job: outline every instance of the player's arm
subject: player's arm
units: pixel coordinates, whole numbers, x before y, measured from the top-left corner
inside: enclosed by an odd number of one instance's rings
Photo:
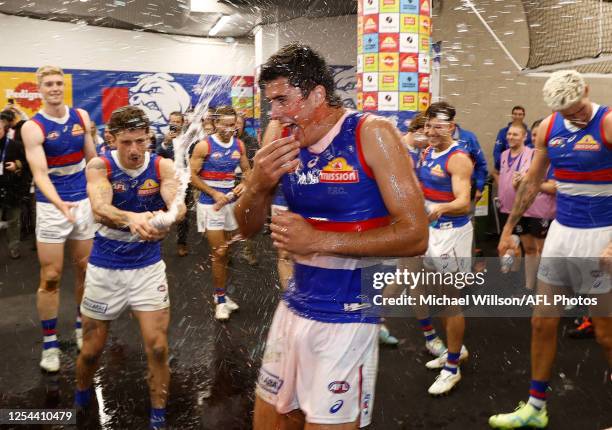
[[[473,165],[471,160],[467,154],[457,153],[449,158],[447,169],[451,175],[452,189],[455,199],[451,202],[432,205],[429,216],[430,221],[437,220],[442,214],[451,215],[464,215],[470,212],[470,201],[471,179],[473,169]]]
[[[475,164],[474,169],[475,184],[477,192],[477,196],[476,200],[478,200],[482,194],[488,174],[487,162],[483,152],[476,136],[474,134],[474,138],[471,143],[472,149],[471,149]]]
[[[242,177],[241,182],[232,190],[238,197],[243,193],[251,171],[250,163],[249,162],[244,143],[240,140],[237,141],[241,148],[240,167],[242,173]]]
[[[503,229],[498,247],[498,251],[502,256],[510,249],[516,249],[516,245],[511,239],[512,231],[523,215],[533,203],[537,195],[541,189],[541,185],[545,179],[547,170],[549,166],[549,160],[547,154],[547,143],[545,140],[547,136],[547,130],[552,117],[550,116],[540,123],[535,144],[535,154],[529,169],[523,180],[521,182],[517,191],[512,209],[507,221]]]
[[[361,129],[361,142],[365,160],[372,172],[391,218],[390,225],[361,232],[340,233],[315,230],[301,217],[295,213],[287,212],[273,217],[272,238],[279,249],[299,254],[321,253],[360,256],[413,256],[423,254],[427,247],[428,239],[427,218],[424,208],[424,201],[410,162],[410,158],[401,144],[399,133],[391,123],[382,118],[367,118]]]
[[[540,187],[540,191],[546,194],[555,195],[556,193],[556,181],[552,179],[549,179],[542,183]]]
[[[96,145],[91,134],[91,121],[88,112],[82,109],[77,109],[84,123],[85,128],[84,143],[84,148],[83,150],[87,162],[97,156],[96,149]]]
[[[109,227],[114,228],[121,228],[129,226],[131,232],[138,235],[145,240],[156,240],[159,235],[159,231],[148,224],[148,220],[154,216],[151,212],[139,213],[124,211],[112,205],[113,191],[112,186],[108,178],[107,168],[105,162],[100,158],[96,157],[89,162],[86,169],[87,185],[87,190],[88,194],[96,221]]]
[[[43,146],[44,140],[44,136],[42,131],[36,123],[32,121],[27,121],[21,129],[23,141],[26,153],[26,157],[36,185],[49,201],[53,204],[73,223],[75,217],[71,214],[70,210],[74,205],[69,202],[64,202],[59,195],[55,187],[49,177],[48,167]]]
[[[246,188],[236,204],[234,211],[241,233],[244,237],[249,237],[260,231],[266,220],[273,198],[275,190],[281,177],[286,173],[295,170],[298,164],[299,144],[292,135],[281,139],[282,125],[278,120],[271,120],[268,125],[262,139],[261,148],[256,154],[253,161],[253,166],[246,184]]]
[[[160,172],[160,182],[161,180],[160,190],[161,196],[165,203],[166,207],[170,207],[175,200],[179,185],[179,181],[177,177],[176,178],[174,163],[171,159],[163,158],[159,162]],[[186,207],[184,202],[178,203],[178,211],[176,221],[179,221],[183,219],[186,213]]]

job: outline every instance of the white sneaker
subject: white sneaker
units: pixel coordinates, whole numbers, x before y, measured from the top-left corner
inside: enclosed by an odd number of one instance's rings
[[[437,377],[434,383],[429,387],[428,392],[431,396],[432,395],[436,396],[445,394],[451,391],[457,383],[461,380],[461,375],[460,370],[461,369],[457,368],[457,373],[455,374],[447,370],[443,369]]]
[[[447,349],[443,341],[438,337],[436,337],[436,338],[430,341],[425,341],[425,346],[428,351],[431,355],[435,357],[439,357],[445,353]]]
[[[431,370],[439,369],[443,368],[446,363],[447,359],[447,350],[445,350],[443,354],[436,358],[428,362],[424,365],[429,369],[433,369]],[[463,344],[460,353],[459,362],[466,361],[469,356],[469,352]]]
[[[229,319],[231,311],[230,310],[227,304],[228,303],[218,303],[220,304],[216,304],[215,313],[215,319],[219,320],[220,321],[225,321]]]
[[[239,305],[235,302],[228,296],[226,294],[225,299],[225,301],[226,305],[230,311],[231,312],[235,311],[239,309]]]
[[[230,312],[231,312],[235,311],[239,309],[239,305],[230,298],[229,296],[225,295],[225,303]],[[213,295],[214,302],[215,304],[219,304],[217,295]]]
[[[42,369],[48,372],[58,372],[60,368],[60,352],[59,348],[51,348],[42,351],[42,356],[41,360],[39,364]]]
[[[80,352],[82,348],[83,342],[83,335],[82,328],[76,328],[75,331],[75,337],[78,350]]]

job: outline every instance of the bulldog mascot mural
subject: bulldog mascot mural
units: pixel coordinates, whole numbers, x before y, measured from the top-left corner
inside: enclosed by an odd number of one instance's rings
[[[154,132],[158,135],[164,134],[167,130],[170,113],[175,111],[186,112],[191,103],[191,97],[181,84],[175,81],[174,77],[166,73],[148,73],[137,76],[138,82],[134,86],[129,89],[129,104],[143,109],[151,122],[151,126]]]

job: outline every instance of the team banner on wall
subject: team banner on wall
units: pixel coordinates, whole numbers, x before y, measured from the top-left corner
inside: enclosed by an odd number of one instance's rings
[[[146,112],[156,133],[161,134],[166,131],[170,113],[174,111],[184,112],[191,106],[195,106],[202,96],[213,90],[211,106],[230,105],[250,120],[253,116],[253,76],[204,76],[192,74],[149,72],[132,72],[65,69],[65,101],[67,105],[82,108],[88,111],[93,121],[100,125],[107,122],[113,110],[128,104],[140,107]],[[33,68],[14,68],[0,67],[0,108],[5,107],[9,99],[13,99],[16,105],[30,116],[37,112],[42,104]]]
[[[0,108],[4,107],[12,101],[24,112],[29,116],[34,115],[42,106],[42,100],[38,88],[35,73],[31,72],[0,71]],[[72,105],[72,74],[67,73],[65,76],[65,85],[64,100],[67,105]]]
[[[403,126],[403,119],[411,117],[415,111],[423,111],[428,107],[431,99],[430,92],[430,55],[431,15],[430,0],[358,0],[357,109],[365,111],[377,112],[386,116],[397,116],[398,126]]]

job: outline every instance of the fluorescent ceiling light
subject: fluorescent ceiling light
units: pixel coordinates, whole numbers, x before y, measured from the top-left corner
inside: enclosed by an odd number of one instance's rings
[[[198,13],[217,13],[222,12],[225,10],[223,6],[216,1],[218,0],[191,0],[190,5],[190,11]]]
[[[219,19],[215,24],[209,31],[208,35],[210,36],[214,36],[231,20],[231,16],[227,15],[222,15]]]

